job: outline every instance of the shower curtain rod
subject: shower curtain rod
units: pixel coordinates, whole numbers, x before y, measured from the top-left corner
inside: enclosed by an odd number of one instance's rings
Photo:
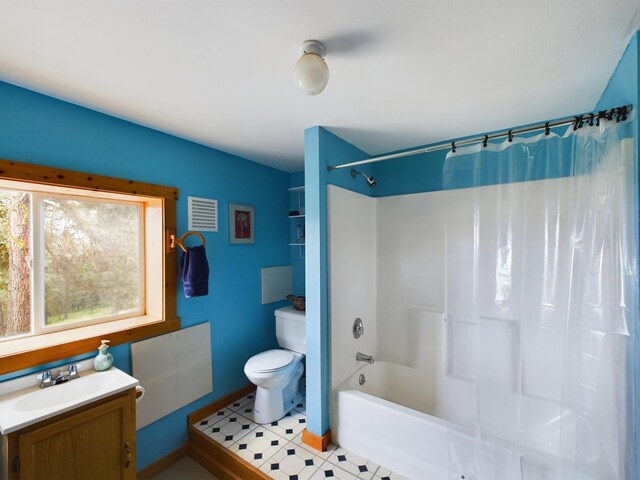
[[[599,125],[600,119],[612,120],[615,116],[617,122],[626,120],[627,114],[631,112],[633,105],[627,105],[606,110],[587,113],[564,118],[551,122],[547,122],[528,127],[517,129],[512,129],[494,134],[481,136],[459,141],[452,141],[403,152],[379,156],[333,166],[327,166],[327,170],[331,171],[337,169],[352,167],[372,163],[393,159],[421,154],[446,149],[452,149],[454,153],[457,147],[482,142],[484,147],[489,140],[508,137],[510,142],[514,135],[544,130],[545,134],[549,134],[551,128],[573,124],[575,129],[581,128],[586,124],[590,126]]]

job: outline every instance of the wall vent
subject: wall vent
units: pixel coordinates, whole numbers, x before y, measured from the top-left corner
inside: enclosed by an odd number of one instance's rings
[[[192,231],[218,232],[218,217],[217,200],[194,197],[188,196],[188,229]]]

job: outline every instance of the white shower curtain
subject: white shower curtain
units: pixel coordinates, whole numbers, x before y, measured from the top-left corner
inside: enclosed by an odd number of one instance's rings
[[[635,332],[638,321],[638,218],[636,172],[629,122],[602,121],[600,126],[586,126],[561,137],[553,134],[460,148],[447,156],[442,178],[446,194],[446,300],[447,341],[445,358],[447,369],[445,417],[455,420],[462,428],[449,434],[449,479],[508,480],[594,480],[635,479],[632,389]]]

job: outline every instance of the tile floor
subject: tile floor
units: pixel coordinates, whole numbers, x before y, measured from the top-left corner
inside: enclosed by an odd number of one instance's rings
[[[194,425],[198,429],[275,480],[323,480],[329,478],[340,480],[408,480],[370,461],[331,443],[326,452],[319,452],[303,444],[301,434],[306,424],[305,398],[290,412],[282,419],[267,425],[259,425],[253,422],[252,417],[254,397],[252,393],[218,411]]]

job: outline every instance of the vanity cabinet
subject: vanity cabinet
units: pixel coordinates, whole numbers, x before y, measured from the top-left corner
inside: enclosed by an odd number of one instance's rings
[[[9,434],[3,437],[3,462],[5,471],[3,477],[9,480],[71,480],[90,479],[94,480],[135,479],[136,475],[135,452],[135,387],[128,390],[40,422]]]

